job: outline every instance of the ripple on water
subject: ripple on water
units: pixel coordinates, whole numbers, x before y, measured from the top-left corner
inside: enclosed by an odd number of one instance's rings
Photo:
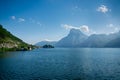
[[[32,51],[20,52],[12,52],[8,53],[10,56],[0,58],[0,65],[1,63],[0,70],[0,80],[120,80],[120,53],[119,55],[120,50],[119,49],[105,48],[96,48],[98,49],[93,48],[89,49],[89,48],[75,48],[67,49],[69,48],[63,49],[57,48],[55,49],[37,49]]]

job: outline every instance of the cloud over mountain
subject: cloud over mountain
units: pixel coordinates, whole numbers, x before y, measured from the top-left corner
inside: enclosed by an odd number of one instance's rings
[[[88,32],[90,31],[88,26],[86,25],[84,25],[77,27],[66,24],[62,24],[61,26],[66,29],[78,29],[84,32],[90,33]]]

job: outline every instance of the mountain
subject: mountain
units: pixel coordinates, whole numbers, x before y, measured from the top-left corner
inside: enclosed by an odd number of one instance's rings
[[[56,41],[52,41],[44,40],[46,41],[42,41],[35,44],[36,46],[40,46],[49,45],[56,46],[54,45],[58,42]]]
[[[60,47],[120,47],[120,32],[115,33],[107,35],[105,34],[93,34],[89,36],[87,36],[80,31],[81,30],[75,29],[71,29],[68,35],[69,36],[67,36],[63,38],[55,44],[57,45],[55,46]]]
[[[98,34],[100,35],[96,34],[94,34],[90,36],[81,44],[83,48],[84,47],[104,47],[104,46],[108,41],[107,36],[104,34]]]
[[[78,29],[71,29],[69,34],[65,37],[61,39],[61,40],[56,43],[56,46],[59,47],[79,47],[82,45],[79,45],[89,37],[84,34]]]
[[[21,40],[21,39],[18,38],[12,34],[4,28],[2,27],[4,26],[0,25],[0,51],[6,51],[13,50],[17,50],[24,49],[30,47],[30,45],[29,45]]]
[[[106,44],[105,47],[112,47],[110,48],[120,47],[120,30],[118,33],[112,34],[112,38],[114,35],[114,39],[113,39]]]
[[[120,38],[115,38],[117,39],[112,40],[105,45],[105,47],[117,48],[118,46],[120,49]]]
[[[108,47],[108,43],[110,45],[111,44],[116,44],[112,42],[114,42],[120,38],[120,32],[118,32],[116,33],[107,35],[105,34],[94,34],[88,37],[88,39],[87,39],[82,43],[82,47]],[[115,40],[114,41],[114,39],[115,39]],[[113,45],[111,45],[111,46],[112,46]],[[119,46],[118,45],[118,47],[119,47]]]

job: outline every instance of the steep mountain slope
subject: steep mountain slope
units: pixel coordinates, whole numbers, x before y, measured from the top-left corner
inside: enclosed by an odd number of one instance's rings
[[[82,46],[80,44],[85,40],[86,40],[88,36],[84,35],[80,30],[76,29],[71,29],[69,34],[67,34],[69,35],[63,38],[59,41],[57,42],[56,46],[59,47],[77,47]]]
[[[5,49],[16,48],[20,49],[21,48],[28,47],[29,45],[21,40],[21,39],[18,38],[13,35],[8,31],[1,26],[3,25],[0,25],[0,51],[4,48]]]

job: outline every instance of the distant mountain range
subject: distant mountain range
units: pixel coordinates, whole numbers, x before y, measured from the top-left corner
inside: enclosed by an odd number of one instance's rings
[[[114,47],[115,48],[120,47],[120,37],[115,39],[114,39],[107,43],[105,47]]]
[[[37,46],[42,46],[47,45],[51,45],[56,46],[54,45],[58,42],[56,41],[52,41],[44,40],[46,41],[42,41],[35,44]]]
[[[13,51],[18,50],[24,49],[25,50],[26,49],[27,51],[28,47],[30,47],[30,45],[26,43],[12,34],[4,28],[2,27],[4,26],[0,25],[0,51],[11,51],[15,50]]]
[[[60,40],[58,41],[47,41],[47,40],[36,43],[35,45],[39,46],[50,45],[57,47],[67,47],[65,48],[69,47],[67,48],[71,47],[75,48],[76,47],[90,47],[88,48],[95,47],[95,48],[99,47],[97,48],[102,47],[100,48],[108,47],[115,48],[119,47],[120,49],[120,30],[119,32],[107,35],[105,34],[93,34],[89,36],[86,35],[79,30],[77,29],[71,29],[68,35]],[[0,25],[0,51],[7,50],[14,50],[18,49],[16,50],[26,49],[26,48],[28,49],[29,47],[33,47],[33,46],[26,43],[12,34],[4,28],[2,27],[4,26]]]
[[[120,47],[120,32],[119,32],[112,34],[107,35],[105,34],[93,34],[89,36],[86,35],[81,32],[80,30],[76,29],[71,29],[68,35],[68,36],[65,37],[58,41],[55,45],[57,47]]]

